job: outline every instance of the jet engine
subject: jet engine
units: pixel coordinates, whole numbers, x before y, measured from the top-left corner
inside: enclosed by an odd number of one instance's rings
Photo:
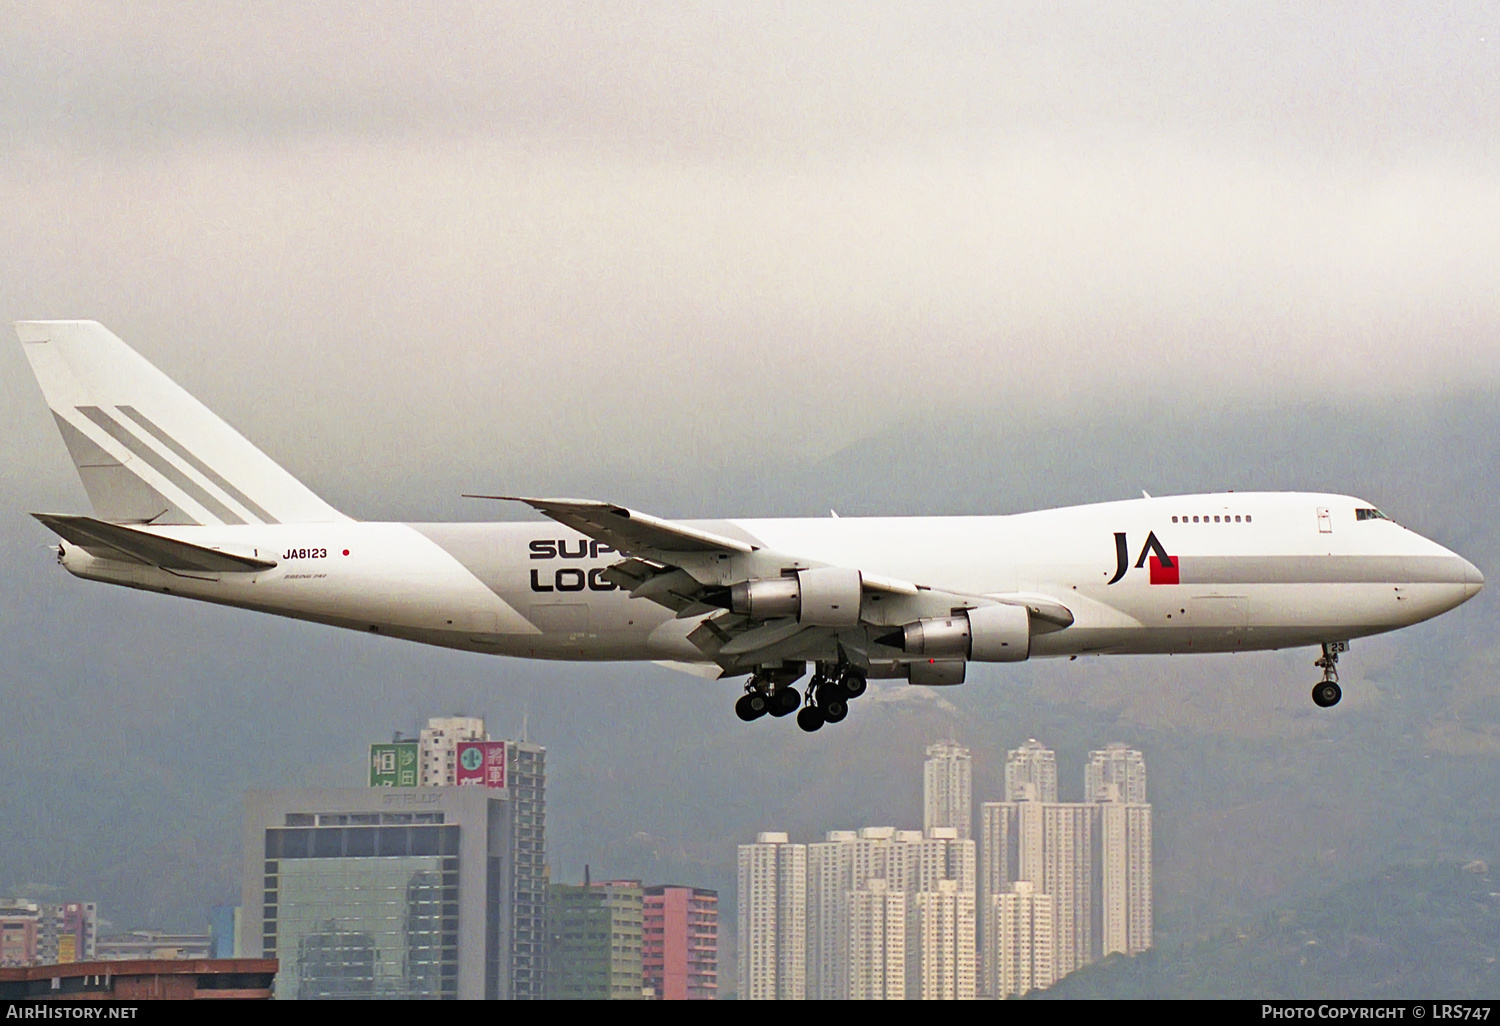
[[[904,625],[899,634],[888,635],[888,644],[896,644],[909,654],[926,656],[936,659],[968,659],[987,662],[1005,662],[1022,661],[1028,659],[1031,629],[1029,612],[1025,606],[999,604],[955,611],[949,616],[923,619]]]
[[[839,567],[825,567],[797,571],[793,576],[745,581],[729,586],[731,611],[761,620],[792,616],[803,624],[832,627],[852,627],[859,623],[863,578],[858,570]]]

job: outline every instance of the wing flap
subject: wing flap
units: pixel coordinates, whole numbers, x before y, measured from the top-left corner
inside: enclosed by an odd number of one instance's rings
[[[134,528],[81,516],[33,514],[38,520],[65,540],[78,546],[96,557],[139,563],[170,571],[209,572],[255,572],[276,567],[276,562],[233,554],[164,537]]]

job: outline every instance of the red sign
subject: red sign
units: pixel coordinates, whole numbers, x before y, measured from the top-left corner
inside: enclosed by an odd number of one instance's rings
[[[506,761],[506,746],[504,741],[459,741],[456,746],[456,783],[460,785],[472,785],[500,788],[506,787],[505,765]]]

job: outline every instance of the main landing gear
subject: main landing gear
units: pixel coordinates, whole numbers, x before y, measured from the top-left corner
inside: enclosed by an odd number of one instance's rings
[[[1348,650],[1348,642],[1323,642],[1322,647],[1322,656],[1313,664],[1323,670],[1324,678],[1312,690],[1313,701],[1319,708],[1328,708],[1338,704],[1343,694],[1338,682],[1337,668],[1338,654]]]
[[[866,678],[859,669],[844,663],[820,664],[806,687],[806,701],[791,684],[804,672],[786,667],[754,674],[746,685],[746,694],[737,701],[735,710],[740,719],[750,721],[768,713],[774,716],[784,716],[796,711],[798,727],[807,732],[817,731],[826,723],[837,723],[847,717],[849,700],[863,694],[867,688]]]
[[[768,713],[778,718],[796,712],[802,703],[801,695],[791,685],[807,672],[804,663],[790,662],[777,666],[763,668],[749,679],[745,687],[746,693],[735,704],[736,715],[742,720],[750,721]]]

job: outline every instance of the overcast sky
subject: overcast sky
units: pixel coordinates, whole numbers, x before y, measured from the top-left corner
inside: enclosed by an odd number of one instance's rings
[[[957,409],[1013,409],[1026,417],[1133,406],[1149,395],[1231,406],[1299,401],[1326,390],[1378,397],[1491,386],[1500,381],[1500,9],[1493,4],[873,5],[256,4],[7,5],[0,34],[0,317],[94,317],[109,325],[274,456],[314,478],[354,462],[407,478],[435,461],[475,465],[475,485],[495,486],[538,464],[687,468],[821,455],[892,422]],[[72,477],[15,343],[0,348],[9,471]]]

